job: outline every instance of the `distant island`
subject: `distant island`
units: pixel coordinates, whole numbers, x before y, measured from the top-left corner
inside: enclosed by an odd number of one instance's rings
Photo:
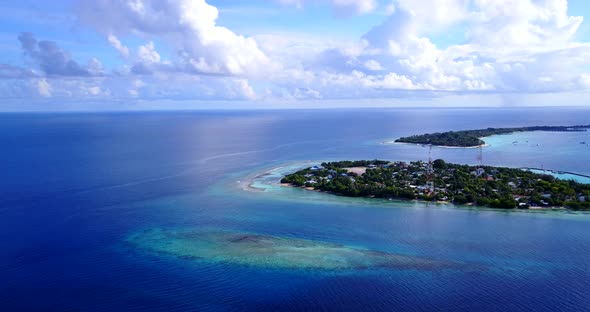
[[[302,187],[310,190],[323,191],[338,195],[353,197],[367,197],[447,202],[456,204],[508,209],[551,208],[566,208],[574,210],[590,210],[590,184],[584,184],[569,180],[560,180],[550,175],[534,173],[526,170],[499,167],[462,165],[447,163],[440,158],[430,163],[419,161],[407,163],[378,160],[344,161],[323,163],[319,166],[310,167],[285,176],[281,181],[284,185]]]
[[[542,131],[561,132],[583,132],[590,128],[590,125],[577,125],[575,126],[540,126],[513,128],[491,128],[475,130],[453,131],[439,133],[425,134],[399,138],[395,142],[403,143],[422,144],[431,144],[437,146],[460,147],[476,147],[484,145],[485,143],[481,138],[493,135],[506,134],[517,132]]]

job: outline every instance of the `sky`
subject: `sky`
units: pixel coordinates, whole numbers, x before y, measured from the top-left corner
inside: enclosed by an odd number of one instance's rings
[[[247,1],[213,0],[21,0],[0,2],[0,111],[126,110],[236,108],[420,107],[475,106],[584,106],[590,90],[590,26],[585,16],[590,16],[590,0],[257,0]]]

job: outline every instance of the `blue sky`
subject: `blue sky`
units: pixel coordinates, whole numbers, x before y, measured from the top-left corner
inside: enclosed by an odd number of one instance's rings
[[[243,2],[224,0],[136,0],[56,1],[46,2],[25,0],[0,3],[2,23],[0,30],[0,110],[59,110],[203,108],[249,108],[410,106],[583,105],[590,85],[590,27],[585,19],[590,13],[590,2],[581,0],[261,0]]]

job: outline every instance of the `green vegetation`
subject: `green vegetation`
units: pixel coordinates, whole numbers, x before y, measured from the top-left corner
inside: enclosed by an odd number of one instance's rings
[[[370,161],[347,161],[324,163],[319,167],[307,168],[284,177],[280,182],[344,196],[359,197],[394,198],[401,199],[433,201],[446,201],[454,203],[508,209],[518,208],[525,209],[532,207],[564,207],[576,210],[590,210],[590,184],[584,184],[569,180],[559,180],[550,175],[538,174],[529,171],[518,169],[486,166],[480,167],[447,163],[439,158],[430,165],[420,161],[407,163],[376,160]],[[360,175],[352,171],[365,172]]]
[[[590,128],[590,125],[583,126],[581,125],[567,127],[565,126],[539,126],[531,127],[509,128],[491,128],[475,130],[455,131],[429,134],[417,135],[399,138],[395,142],[422,144],[430,144],[438,146],[469,147],[474,147],[486,144],[481,138],[493,135],[506,134],[517,132],[540,131],[565,132],[580,132]]]

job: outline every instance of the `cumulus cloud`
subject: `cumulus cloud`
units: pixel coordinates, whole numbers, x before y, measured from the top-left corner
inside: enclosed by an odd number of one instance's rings
[[[227,91],[231,98],[254,100],[257,98],[255,91],[246,79],[239,79],[235,80],[228,80]]]
[[[129,55],[129,48],[121,43],[121,41],[115,36],[111,34],[107,37],[109,43],[126,59]]]
[[[277,66],[260,50],[256,41],[252,38],[239,35],[229,29],[215,24],[219,13],[216,7],[210,5],[204,0],[171,0],[167,1],[149,0],[118,1],[114,0],[98,0],[90,3],[84,3],[80,10],[81,21],[108,35],[131,34],[138,34],[145,37],[157,37],[168,43],[178,54],[179,60],[175,66],[183,71],[191,71],[197,73],[231,75],[262,75],[270,69]]]
[[[50,84],[48,83],[46,79],[38,79],[36,83],[37,90],[40,96],[46,97],[50,97],[52,94],[52,88]]]
[[[30,32],[19,35],[22,50],[32,68],[28,69],[0,64],[0,78],[25,77],[41,96],[72,96],[165,99],[230,99],[235,100],[294,99],[384,98],[423,95],[438,96],[442,94],[567,92],[590,89],[590,79],[585,66],[590,62],[590,44],[574,41],[583,18],[568,15],[566,0],[399,0],[383,1],[379,9],[377,1],[331,0],[280,0],[283,4],[306,9],[317,4],[330,5],[338,16],[364,14],[383,9],[382,22],[369,29],[359,38],[344,40],[306,34],[260,34],[252,37],[244,36],[218,24],[219,10],[204,0],[99,0],[86,2],[80,9],[79,21],[98,31],[123,58],[124,65],[108,74],[99,60],[94,58],[82,65],[55,42],[37,40]],[[436,45],[435,37],[448,31],[461,32],[442,47]],[[126,42],[143,42],[137,46],[128,46],[119,39],[124,37]]]
[[[380,63],[372,59],[365,61],[364,65],[368,70],[375,71],[379,71],[384,69]]]
[[[137,49],[136,58],[135,56],[134,62],[135,62],[131,68],[131,72],[134,74],[143,75],[149,75],[160,72],[164,72],[173,73],[177,71],[183,72],[187,70],[183,69],[178,69],[168,62],[162,61],[160,54],[157,51],[152,40],[144,45],[140,45]]]
[[[137,80],[134,80],[131,87],[128,91],[129,95],[133,97],[138,97],[140,93],[140,89],[146,85],[144,81],[140,79],[135,79]]]
[[[482,45],[499,46],[503,45],[520,47],[533,45],[560,44],[568,42],[577,31],[583,20],[581,16],[568,16],[567,9],[567,1],[559,0],[534,1],[530,0],[513,1],[503,0],[478,0],[474,2],[478,9],[473,16],[474,23],[469,33],[470,41]]]
[[[426,32],[433,33],[444,31],[449,26],[467,19],[471,13],[471,9],[474,7],[473,0],[397,0],[392,3],[391,14],[395,11],[394,7],[407,12],[412,17],[412,26],[416,32],[422,33]]]
[[[572,39],[578,28],[582,18],[567,16],[567,1],[559,0],[534,1],[530,0],[515,1],[457,0],[397,0],[392,3],[390,14],[383,23],[372,28],[361,39],[354,50],[338,48],[326,50],[319,55],[316,62],[323,72],[315,70],[315,78],[325,86],[324,90],[346,84],[365,87],[365,96],[381,94],[383,89],[459,92],[555,92],[573,90],[584,82],[578,67],[590,61],[589,45],[574,43]],[[441,50],[430,40],[429,35],[461,23],[467,29],[464,42]]]
[[[287,5],[292,5],[300,9],[304,7],[306,3],[314,3],[326,2],[330,4],[333,8],[336,15],[343,16],[347,16],[364,14],[372,12],[379,6],[376,0],[308,0],[279,0],[280,3]]]
[[[28,32],[23,32],[18,37],[23,53],[41,69],[46,75],[65,76],[88,76],[100,74],[102,66],[96,58],[90,60],[88,65],[82,65],[73,60],[69,52],[60,48],[56,42],[47,40],[38,41],[32,33]]]
[[[516,46],[523,46],[551,42],[563,43],[573,37],[583,20],[582,16],[568,16],[568,0],[522,0],[516,1],[508,0],[394,0],[388,8],[391,14],[397,9],[405,10],[411,17],[413,31],[419,34],[432,33],[438,33],[445,30],[450,26],[463,22],[467,27],[466,40],[469,42],[493,46],[503,45]]]
[[[138,49],[138,60],[145,63],[159,63],[161,58],[159,54],[155,49],[154,43],[151,41],[145,45],[140,46]]]
[[[590,89],[590,74],[587,74],[586,73],[579,75],[575,80],[576,82],[582,90],[586,90]]]

